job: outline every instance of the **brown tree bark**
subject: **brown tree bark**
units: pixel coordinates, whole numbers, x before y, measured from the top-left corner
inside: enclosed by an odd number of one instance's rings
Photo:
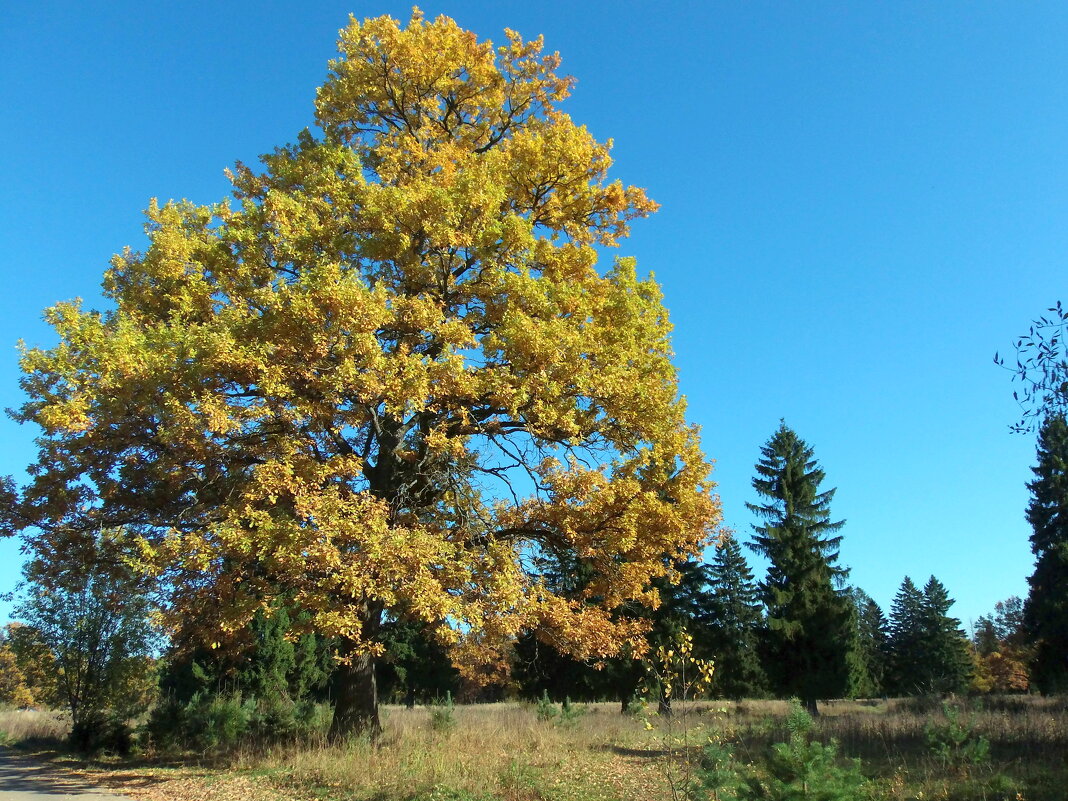
[[[379,714],[374,659],[369,653],[350,656],[348,661],[338,665],[334,676],[335,690],[335,710],[329,734],[331,741],[344,739],[350,736],[366,736],[375,742],[382,732]]]
[[[354,653],[351,644],[343,646],[339,655],[342,659],[334,674],[334,715],[329,733],[330,740],[335,741],[354,736],[366,736],[374,743],[382,733],[379,711],[374,657],[366,652]],[[363,627],[365,635],[376,636],[381,622],[382,609],[367,609]]]
[[[818,707],[818,703],[816,698],[806,698],[803,703],[804,708],[812,718],[818,717],[820,714]]]

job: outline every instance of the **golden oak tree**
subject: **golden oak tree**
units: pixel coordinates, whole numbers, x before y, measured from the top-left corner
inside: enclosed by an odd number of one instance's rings
[[[599,272],[596,246],[616,246],[632,221],[656,210],[643,191],[608,179],[609,149],[558,109],[573,81],[555,74],[560,60],[512,31],[497,49],[444,17],[427,22],[417,10],[405,28],[389,17],[349,22],[316,103],[317,130],[264,157],[260,170],[237,164],[232,200],[205,207],[183,201],[149,206],[148,250],[116,256],[103,284],[114,309],[100,313],[66,302],[47,311],[60,345],[23,353],[24,386],[30,397],[17,416],[43,428],[39,457],[19,513],[39,528],[36,547],[54,554],[107,525],[138,533],[143,563],[170,588],[166,619],[220,643],[279,596],[307,612],[310,626],[343,642],[334,731],[378,730],[373,664],[384,615],[422,621],[452,646],[455,663],[471,674],[498,663],[518,631],[534,630],[580,660],[612,654],[641,634],[641,624],[612,613],[630,599],[656,605],[649,581],[670,571],[673,560],[700,552],[720,520],[696,430],[686,424],[669,343],[670,326],[658,287],[626,258]],[[574,552],[597,574],[579,598],[559,598],[538,577],[542,557],[551,552]]]

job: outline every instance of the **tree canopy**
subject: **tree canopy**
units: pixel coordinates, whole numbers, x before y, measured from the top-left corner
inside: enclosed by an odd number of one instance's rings
[[[57,553],[106,526],[123,525],[140,539],[141,559],[169,591],[164,613],[172,628],[196,626],[220,644],[279,599],[301,610],[307,627],[338,640],[350,677],[337,697],[339,730],[377,726],[371,659],[380,652],[383,615],[423,622],[451,645],[457,664],[472,673],[503,660],[506,645],[525,629],[546,628],[577,658],[605,655],[641,638],[642,621],[611,613],[628,601],[657,602],[651,581],[707,544],[720,515],[696,431],[684,419],[660,289],[625,257],[599,271],[597,246],[614,246],[656,206],[641,189],[608,180],[609,148],[559,109],[574,81],[556,74],[560,58],[509,30],[498,48],[442,17],[429,22],[416,10],[406,28],[390,17],[349,22],[315,102],[317,129],[263,157],[259,170],[239,163],[230,174],[234,199],[211,205],[153,200],[147,212],[149,248],[117,255],[105,275],[106,311],[64,302],[46,311],[60,344],[23,351],[25,403],[16,419],[41,426],[40,451],[18,513],[40,552]],[[538,576],[539,553],[573,551],[593,567],[594,577],[576,598],[558,595]]]

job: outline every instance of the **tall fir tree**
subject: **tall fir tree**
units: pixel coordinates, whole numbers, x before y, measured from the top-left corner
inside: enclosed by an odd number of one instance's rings
[[[886,691],[894,695],[910,695],[922,690],[922,678],[918,673],[923,656],[922,616],[923,594],[909,576],[905,576],[899,589],[892,602],[889,625]]]
[[[1063,415],[1051,415],[1045,421],[1039,431],[1036,465],[1033,469],[1036,479],[1028,484],[1032,497],[1027,512],[1027,518],[1032,527],[1031,545],[1036,558],[1035,570],[1029,580],[1030,590],[1024,612],[1025,629],[1035,645],[1031,666],[1033,683],[1042,694],[1068,693],[1068,423]]]
[[[383,637],[386,652],[376,665],[378,691],[381,697],[390,698],[411,708],[418,702],[428,703],[447,697],[448,693],[457,694],[460,687],[460,674],[450,660],[446,648],[428,631],[417,623],[401,619],[395,619],[385,622]]]
[[[967,689],[972,669],[970,646],[959,620],[947,614],[953,602],[943,584],[932,575],[921,592],[907,575],[892,605],[890,621],[888,691],[897,695],[960,693]]]
[[[854,651],[854,669],[851,674],[850,693],[851,697],[871,697],[883,694],[887,665],[888,622],[879,605],[869,595],[859,588],[853,588],[850,593],[855,607],[856,635],[856,645]]]
[[[939,694],[963,692],[967,689],[972,667],[968,641],[959,619],[950,616],[948,612],[954,601],[950,598],[944,585],[932,575],[924,588],[921,606],[921,625],[923,653],[919,669],[923,688]]]
[[[845,521],[831,521],[830,506],[835,490],[819,491],[825,475],[815,459],[813,449],[783,422],[763,448],[752,485],[763,502],[746,506],[763,520],[763,525],[754,525],[753,548],[772,562],[761,591],[767,612],[768,673],[779,693],[799,697],[813,713],[820,698],[842,697],[848,691],[853,622],[850,600],[835,585],[844,580],[847,571],[836,565],[841,537],[837,535]]]
[[[706,639],[704,643],[715,664],[712,692],[718,696],[729,698],[761,697],[768,692],[767,679],[760,660],[759,643],[763,621],[759,589],[736,538],[728,534],[718,547],[708,570],[709,585],[706,607],[700,612]]]

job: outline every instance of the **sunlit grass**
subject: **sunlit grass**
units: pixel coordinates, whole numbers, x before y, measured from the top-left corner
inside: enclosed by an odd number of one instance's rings
[[[65,739],[70,729],[69,716],[64,713],[48,710],[0,708],[0,736],[5,744],[11,745],[27,743],[58,743]]]
[[[759,773],[771,743],[787,740],[787,701],[677,703],[674,717],[620,715],[618,704],[591,704],[571,722],[540,720],[534,705],[508,703],[456,706],[451,727],[434,727],[433,708],[383,708],[384,737],[375,745],[359,739],[335,746],[324,741],[241,749],[227,754],[187,754],[176,762],[154,759],[165,755],[143,754],[133,761],[107,760],[95,764],[94,776],[140,798],[179,801],[198,799],[365,801],[657,801],[684,789],[709,738],[732,744],[740,764]],[[821,741],[838,740],[842,757],[861,758],[863,774],[871,780],[863,797],[872,801],[911,801],[936,797],[947,801],[998,800],[1063,801],[1068,785],[1068,700],[1028,697],[954,701],[971,732],[990,741],[990,760],[974,765],[948,765],[931,752],[925,731],[947,721],[937,700],[842,701],[823,704],[812,735]],[[63,736],[66,724],[52,712],[0,711],[0,727],[20,739]]]

